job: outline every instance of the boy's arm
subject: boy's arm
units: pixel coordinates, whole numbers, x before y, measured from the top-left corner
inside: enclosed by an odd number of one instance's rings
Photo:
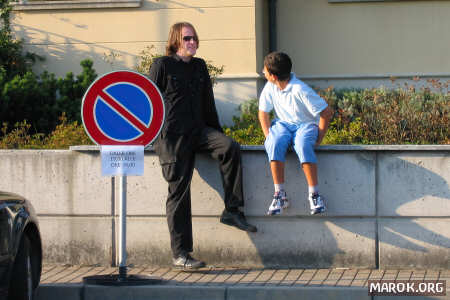
[[[327,132],[330,121],[333,114],[333,113],[332,109],[328,106],[320,113],[319,128],[318,136],[316,144],[317,146],[321,144],[322,140]]]
[[[270,120],[269,113],[259,110],[258,115],[259,120],[261,125],[262,130],[266,138],[268,136],[269,132],[270,124]]]

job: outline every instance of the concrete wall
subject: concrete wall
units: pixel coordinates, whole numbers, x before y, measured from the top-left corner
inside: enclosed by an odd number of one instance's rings
[[[218,220],[223,208],[221,179],[215,161],[203,154],[198,155],[192,185],[194,241],[195,255],[213,265],[308,267],[351,267],[450,268],[450,168],[449,146],[321,146],[318,150],[320,187],[328,202],[328,212],[323,216],[310,216],[306,198],[307,186],[294,153],[288,153],[286,173],[288,195],[291,200],[291,206],[285,215],[273,217],[265,216],[273,191],[268,163],[263,148],[246,146],[243,151],[245,210],[250,222],[258,226],[259,231],[252,235],[221,224]],[[74,147],[72,151],[54,151],[0,150],[0,189],[21,194],[30,199],[38,212],[44,241],[45,262],[59,263],[108,265],[115,262],[118,251],[115,237],[118,233],[118,187],[114,178],[100,176],[100,155],[97,147]],[[146,151],[144,176],[128,177],[127,189],[128,201],[127,241],[128,263],[152,265],[168,265],[170,261],[169,238],[165,216],[165,200],[167,193],[167,185],[162,177],[158,159],[152,151]]]

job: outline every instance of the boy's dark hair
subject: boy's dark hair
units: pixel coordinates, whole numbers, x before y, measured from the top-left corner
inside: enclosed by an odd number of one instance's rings
[[[289,56],[282,52],[272,52],[267,55],[264,60],[264,65],[267,69],[270,74],[276,75],[279,81],[284,81],[289,79],[292,67],[292,62]]]

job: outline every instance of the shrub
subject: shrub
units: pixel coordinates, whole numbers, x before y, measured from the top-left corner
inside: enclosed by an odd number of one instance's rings
[[[57,86],[55,106],[56,108],[54,117],[59,117],[64,113],[68,122],[72,122],[76,121],[80,124],[82,123],[81,116],[81,103],[85,92],[98,75],[93,68],[93,61],[86,59],[80,62],[82,69],[82,73],[75,77],[72,72],[67,73],[66,77],[58,79]]]
[[[241,144],[252,145],[259,145],[264,143],[265,138],[262,130],[259,124],[258,117],[258,99],[252,99],[247,102],[240,105],[239,108],[240,112],[240,117],[233,116],[234,125],[230,127],[224,126],[223,129],[225,134],[231,137]],[[273,112],[270,115],[271,120],[273,117]]]
[[[83,126],[76,121],[68,122],[67,118],[64,113],[60,118],[60,124],[56,126],[56,129],[44,139],[42,144],[42,148],[47,149],[66,149],[73,145],[89,145],[94,144],[87,135]]]
[[[22,42],[13,38],[10,28],[10,7],[7,0],[0,0],[1,24],[0,37],[0,119],[2,123],[0,134],[0,148],[6,149],[13,148],[31,149],[40,148],[52,149],[59,148],[66,148],[71,145],[80,144],[92,144],[81,124],[81,103],[84,93],[97,76],[91,60],[84,60],[80,63],[82,67],[82,73],[76,77],[71,71],[63,78],[56,78],[54,74],[45,72],[40,75],[36,75],[31,68],[35,61],[42,58],[34,54],[23,52]],[[144,74],[148,71],[154,58],[162,55],[151,53],[154,47],[150,46],[141,52],[140,63],[136,68]],[[207,61],[207,67],[213,81],[223,72],[223,66],[217,67]],[[118,55],[111,53],[106,59],[113,61]]]
[[[31,126],[26,120],[15,124],[13,129],[8,133],[5,122],[1,130],[2,134],[0,138],[0,149],[67,149],[73,145],[88,145],[93,144],[85,132],[84,127],[76,121],[69,122],[64,112],[59,119],[59,123],[54,131],[47,135],[41,133],[35,134],[30,134],[30,128]]]
[[[61,79],[56,79],[54,74],[46,72],[40,75],[36,75],[31,68],[35,61],[43,58],[28,52],[24,53],[21,41],[14,39],[10,27],[10,16],[11,8],[7,0],[0,0],[0,119],[2,123],[2,136],[7,133],[9,129],[23,132],[26,128],[27,132],[49,134],[58,123],[58,119],[64,112],[68,121],[76,121],[81,122],[80,110],[82,97],[86,89],[95,78],[96,74],[92,67],[92,61],[87,60],[80,62],[83,69],[82,73],[75,78],[72,73],[68,73],[66,77]],[[16,124],[11,129],[7,126],[12,124]]]
[[[154,45],[150,45],[152,46],[147,46],[141,51],[138,59],[138,63],[135,65],[134,69],[138,72],[142,74],[148,74],[150,68],[152,64],[154,59],[163,56],[163,54],[154,53],[155,49]],[[217,77],[224,73],[224,65],[219,66],[215,66],[212,61],[208,60],[207,59],[206,63],[209,75],[210,75],[211,81],[214,86],[217,82]],[[117,55],[113,53],[108,54],[110,55],[104,55],[107,57],[112,57],[113,61]],[[112,60],[108,58],[107,61]]]
[[[439,88],[433,92],[430,87],[417,90],[411,86],[390,90],[383,88],[370,89],[336,90],[331,87],[318,92],[334,110],[334,116],[330,124],[327,134],[323,140],[323,144],[450,144],[449,122],[450,108],[450,95],[447,85],[441,83],[437,80],[432,80],[432,88]],[[257,118],[258,106],[257,100],[253,99],[240,106],[241,117],[233,117],[234,126],[224,128],[225,133],[235,139],[242,144],[255,145],[264,143],[264,137]]]
[[[10,19],[11,7],[9,4],[9,0],[0,0],[0,83],[11,80],[13,78],[17,75],[22,75],[31,70],[31,67],[36,60],[42,58],[35,54],[27,52],[23,55],[23,49],[22,42],[13,38],[10,26]]]
[[[84,92],[96,76],[95,70],[92,69],[93,62],[89,60],[85,60],[80,63],[83,69],[81,74],[74,78],[73,73],[68,73],[65,78],[56,79],[54,75],[49,73],[45,72],[39,76],[30,71],[22,75],[16,75],[9,81],[4,82],[3,86],[0,86],[0,117],[2,121],[12,125],[23,120],[27,120],[32,126],[30,129],[35,133],[41,133],[48,134],[55,128],[58,123],[58,119],[64,112],[68,121],[77,121],[81,123],[81,102]]]
[[[28,133],[31,126],[27,121],[23,121],[15,124],[13,129],[9,132],[7,132],[8,127],[6,123],[3,123],[3,126],[1,130],[2,136],[0,139],[0,149],[30,149],[39,148],[42,144],[42,134],[36,134],[32,136]]]
[[[333,120],[330,124],[328,131],[321,144],[363,144],[368,142],[363,140],[362,126],[360,118],[357,118],[346,126],[336,125],[342,122],[339,122],[340,116],[337,116],[337,118]],[[342,129],[337,129],[340,127]]]
[[[383,144],[444,144],[449,143],[449,132],[450,94],[444,90],[432,92],[430,88],[424,88],[417,90],[409,85],[405,87],[389,90],[382,88],[350,91],[346,90],[337,92],[338,96],[332,106],[335,110],[334,119],[330,127],[330,135],[345,137],[343,143]],[[332,141],[327,138],[325,142]]]

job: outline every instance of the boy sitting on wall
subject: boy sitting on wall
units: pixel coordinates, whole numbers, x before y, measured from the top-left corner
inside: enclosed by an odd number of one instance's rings
[[[284,186],[284,166],[286,151],[292,145],[301,163],[308,185],[311,214],[323,213],[325,209],[324,198],[319,194],[317,172],[317,161],[313,146],[319,145],[326,133],[332,115],[332,111],[324,100],[307,85],[298,79],[295,74],[291,73],[292,63],[288,55],[281,52],[272,52],[265,57],[263,71],[267,81],[259,100],[259,120],[266,139],[264,144],[268,155],[275,189],[273,200],[268,211],[269,215],[281,214],[289,205]],[[274,108],[277,118],[270,123],[269,114]]]

